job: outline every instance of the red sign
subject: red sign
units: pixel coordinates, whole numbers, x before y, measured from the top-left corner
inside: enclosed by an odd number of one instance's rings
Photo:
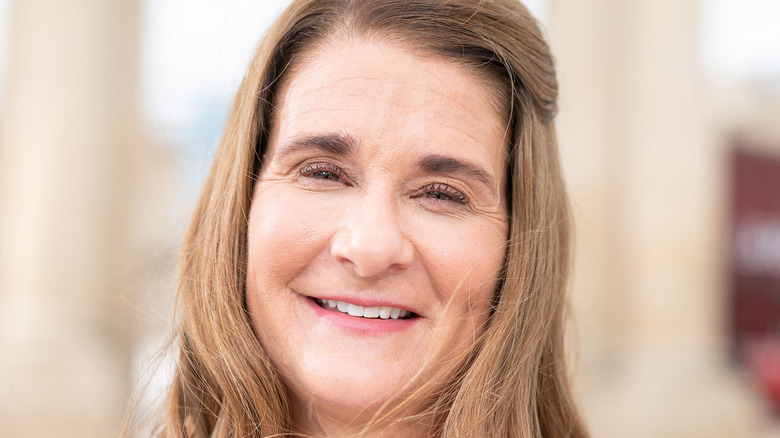
[[[780,158],[739,149],[732,156],[732,194],[730,250],[732,309],[732,324],[736,354],[749,368],[774,405],[776,412],[780,415]]]

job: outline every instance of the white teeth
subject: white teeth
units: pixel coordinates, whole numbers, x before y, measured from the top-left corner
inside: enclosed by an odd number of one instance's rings
[[[365,308],[364,307],[352,304],[349,304],[347,309],[347,313],[352,316],[356,316],[363,317]]]
[[[380,316],[380,307],[369,307],[364,309],[363,317],[368,318],[376,318]]]
[[[405,318],[413,314],[406,310],[383,306],[365,307],[336,300],[329,300],[317,299],[316,301],[323,307],[345,313],[355,317],[388,319],[390,318],[394,319]]]

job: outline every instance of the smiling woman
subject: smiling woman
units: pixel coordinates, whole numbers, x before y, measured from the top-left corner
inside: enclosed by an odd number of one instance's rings
[[[472,73],[443,60],[433,60],[387,43],[356,38],[335,40],[298,60],[297,68],[280,87],[277,108],[251,206],[248,228],[247,305],[255,332],[290,392],[294,413],[316,414],[315,430],[303,430],[315,434],[325,432],[342,436],[350,423],[366,424],[378,407],[404,401],[423,382],[437,382],[440,389],[452,376],[433,377],[445,363],[461,363],[460,354],[468,349],[483,330],[504,257],[508,224],[504,191],[506,115],[499,116],[492,106],[494,92]]]
[[[568,264],[568,209],[558,163],[553,124],[557,87],[550,53],[533,18],[521,4],[511,0],[303,0],[293,2],[264,40],[245,77],[181,255],[177,338],[181,358],[158,435],[175,437],[298,436],[586,437],[570,396],[561,350]]]

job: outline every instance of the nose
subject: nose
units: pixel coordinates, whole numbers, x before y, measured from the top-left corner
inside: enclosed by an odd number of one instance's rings
[[[410,240],[405,236],[401,226],[400,216],[397,205],[393,200],[381,195],[367,195],[355,201],[352,208],[348,208],[344,213],[345,219],[333,237],[331,244],[331,255],[344,263],[350,264],[358,276],[365,278],[373,277],[388,271],[405,269],[412,264],[414,257],[414,247]]]

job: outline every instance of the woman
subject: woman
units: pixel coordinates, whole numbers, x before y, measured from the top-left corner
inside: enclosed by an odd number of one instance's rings
[[[514,0],[295,0],[263,41],[245,76],[181,255],[177,336],[181,360],[167,400],[161,436],[291,436],[586,437],[569,392],[562,351],[564,292],[569,260],[569,221],[565,191],[560,174],[553,123],[558,92],[551,54],[533,17]]]

